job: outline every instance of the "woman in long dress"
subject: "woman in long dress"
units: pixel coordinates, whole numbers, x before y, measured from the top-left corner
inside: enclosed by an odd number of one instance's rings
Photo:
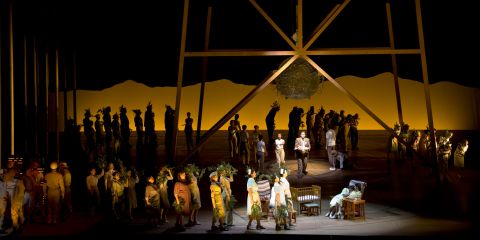
[[[247,230],[251,230],[251,222],[255,219],[257,223],[256,228],[257,230],[264,229],[265,229],[260,223],[260,217],[261,213],[256,216],[252,216],[252,207],[256,204],[260,212],[261,212],[260,198],[258,192],[258,187],[255,181],[256,174],[255,170],[251,170],[250,174],[249,172],[250,178],[248,179],[247,186],[248,195],[247,198],[247,214],[249,217],[249,221],[247,226]]]
[[[288,213],[286,200],[285,193],[285,188],[280,183],[280,178],[277,176],[275,176],[275,180],[274,185],[271,190],[271,195],[270,202],[269,206],[274,209],[273,214],[275,218],[276,228],[276,230],[281,230],[281,225],[284,225],[284,230],[289,230],[288,224],[287,221]]]
[[[173,176],[171,172],[171,169],[167,169],[165,170],[160,172],[159,175],[159,182],[158,182],[160,197],[160,215],[161,223],[168,223],[168,221],[166,217],[167,215],[168,209],[170,208],[170,204],[168,196],[168,184],[167,186],[168,181],[169,181],[173,180]]]
[[[217,172],[212,172],[210,175],[211,186],[210,187],[212,204],[213,210],[213,214],[211,230],[214,231],[218,230],[223,231],[227,231],[229,230],[224,227],[225,209],[222,194],[222,188],[218,182],[218,176]],[[219,223],[219,227],[215,226],[218,218]]]
[[[185,227],[183,225],[183,216],[190,216],[191,194],[188,184],[186,174],[184,170],[180,170],[177,175],[178,180],[175,184],[174,189],[175,204],[178,208],[176,206],[176,212],[177,214],[175,226],[176,230],[181,231],[185,231]]]
[[[189,177],[190,180],[188,186],[190,190],[192,199],[191,204],[191,212],[188,224],[185,226],[190,227],[195,225],[199,225],[197,218],[198,212],[201,207],[201,202],[200,189],[199,191],[197,176],[196,178],[195,173],[191,173]]]
[[[283,187],[285,191],[285,195],[289,217],[289,226],[293,226],[292,221],[292,215],[294,211],[293,207],[293,203],[291,194],[290,189],[290,185],[287,178],[288,176],[288,169],[281,169],[280,172],[282,175],[280,179],[280,183]]]
[[[127,173],[127,197],[128,205],[127,214],[129,219],[131,220],[133,219],[132,214],[132,209],[138,208],[137,207],[136,189],[135,191],[136,184],[140,181],[139,180],[138,176],[133,176],[132,174],[132,170],[128,170]]]
[[[145,190],[145,196],[146,210],[148,222],[149,225],[151,225],[155,226],[155,220],[157,220],[159,225],[161,222],[159,209],[160,207],[160,198],[157,186],[154,182],[155,182],[154,179],[151,175],[147,180],[148,183]],[[152,221],[153,218],[153,223]]]

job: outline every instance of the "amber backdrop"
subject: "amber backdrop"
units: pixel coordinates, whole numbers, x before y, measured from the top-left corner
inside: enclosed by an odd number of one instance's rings
[[[381,129],[383,128],[330,83],[326,82],[317,94],[308,100],[288,100],[276,93],[275,86],[271,85],[258,95],[239,112],[241,124],[246,124],[250,130],[256,124],[265,129],[265,117],[272,103],[276,100],[280,101],[281,108],[276,117],[277,129],[288,129],[288,115],[293,106],[303,107],[307,111],[309,107],[313,105],[317,112],[321,105],[327,110],[332,109],[339,111],[343,109],[347,113],[359,113],[361,121],[358,129],[369,130]],[[135,130],[133,109],[139,108],[144,112],[148,102],[152,101],[155,114],[156,130],[164,130],[164,122],[165,103],[174,107],[176,87],[158,87],[152,88],[129,80],[110,88],[100,91],[91,91],[81,90],[77,91],[77,109],[78,123],[82,122],[84,110],[90,108],[93,114],[101,107],[111,105],[113,113],[118,112],[121,103],[127,107],[131,128]],[[439,82],[430,86],[434,121],[436,129],[449,129],[462,130],[479,129],[480,89],[466,87],[449,82]],[[362,78],[351,76],[345,76],[337,79],[342,85],[389,125],[393,125],[398,120],[394,91],[393,76],[389,73],[385,73],[369,78]],[[208,129],[250,91],[254,86],[235,84],[227,80],[219,80],[206,83],[204,114],[202,125],[203,130]],[[404,119],[412,128],[419,129],[425,128],[427,124],[427,118],[423,84],[419,82],[400,78],[400,84]],[[179,124],[181,130],[187,110],[191,112],[194,119],[194,128],[196,128],[196,119],[198,115],[198,105],[200,84],[182,88],[182,101]],[[68,116],[73,116],[72,97],[72,92],[68,91]],[[60,100],[60,123],[63,130],[63,101]],[[222,129],[226,129],[229,125],[224,125]],[[63,100],[63,94],[59,96]]]

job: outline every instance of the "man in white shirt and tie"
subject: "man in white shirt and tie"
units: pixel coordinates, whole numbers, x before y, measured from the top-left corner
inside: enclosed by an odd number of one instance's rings
[[[304,131],[302,131],[299,138],[296,139],[295,144],[295,148],[294,148],[297,159],[298,169],[297,175],[300,177],[301,175],[302,177],[302,173],[306,175],[308,172],[306,171],[308,159],[308,156],[310,148],[310,143],[309,139],[305,137],[306,135]]]
[[[280,133],[277,134],[277,138],[275,141],[275,148],[276,160],[280,168],[281,164],[285,164],[285,156],[284,147],[285,141],[286,140],[282,139],[282,134]]]

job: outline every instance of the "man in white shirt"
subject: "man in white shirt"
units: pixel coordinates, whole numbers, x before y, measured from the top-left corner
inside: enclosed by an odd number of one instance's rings
[[[329,129],[326,133],[326,148],[329,160],[330,165],[330,170],[335,170],[335,163],[336,161],[333,150],[335,149],[336,141],[336,137],[334,129],[335,128],[331,125],[329,125]]]
[[[284,149],[285,141],[286,140],[282,139],[282,134],[280,133],[277,134],[277,138],[275,141],[275,148],[276,160],[279,166],[279,167],[283,164],[285,164],[285,154]]]
[[[300,176],[298,177],[302,176],[302,173],[306,175],[308,172],[306,171],[308,159],[308,155],[311,145],[310,147],[310,142],[308,138],[306,138],[306,135],[304,131],[302,131],[299,138],[296,139],[295,144],[295,148],[294,148],[297,159],[298,169],[297,175]]]

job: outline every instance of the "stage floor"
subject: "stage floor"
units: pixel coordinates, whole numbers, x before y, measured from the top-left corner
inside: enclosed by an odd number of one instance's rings
[[[359,150],[350,152],[349,160],[353,167],[342,170],[329,171],[325,148],[312,149],[308,169],[308,175],[299,179],[295,174],[297,165],[292,152],[287,152],[287,166],[292,173],[288,179],[293,187],[310,186],[314,184],[322,186],[322,207],[320,216],[298,216],[296,227],[289,231],[274,231],[274,220],[262,221],[267,230],[246,230],[247,219],[246,212],[246,178],[242,161],[229,158],[225,132],[220,131],[202,149],[198,164],[203,167],[214,165],[221,161],[231,161],[240,171],[232,185],[233,193],[238,202],[234,215],[234,225],[230,231],[214,235],[227,235],[231,238],[239,234],[273,234],[279,236],[292,234],[334,238],[354,236],[453,236],[464,235],[471,232],[480,225],[478,219],[479,207],[480,172],[477,166],[480,135],[476,132],[457,132],[453,139],[454,144],[464,136],[470,140],[470,154],[463,172],[450,169],[450,182],[436,189],[431,167],[424,165],[421,160],[386,163],[386,146],[388,135],[385,131],[360,131]],[[103,214],[90,220],[81,209],[64,223],[60,223],[56,226],[49,226],[39,223],[26,225],[22,237],[58,237],[70,235],[82,236],[87,238],[121,234],[138,236],[144,238],[154,237],[162,233],[173,233],[170,229],[175,224],[175,217],[171,209],[169,216],[169,223],[154,229],[147,228],[143,210],[140,206],[135,213],[133,222],[112,224]],[[363,180],[368,184],[365,190],[366,208],[366,220],[335,220],[324,217],[329,205],[329,200],[346,186],[351,179]],[[199,183],[201,191],[202,207],[199,214],[201,225],[195,226],[181,234],[205,234],[211,227],[211,207],[208,177],[204,177]],[[157,152],[160,164],[164,164],[164,149],[161,135]],[[179,135],[178,155],[184,155],[186,150],[181,140],[183,135]],[[274,164],[274,154],[270,153],[267,159],[267,166]],[[130,144],[135,145],[132,139]],[[134,155],[132,148],[132,160]]]

